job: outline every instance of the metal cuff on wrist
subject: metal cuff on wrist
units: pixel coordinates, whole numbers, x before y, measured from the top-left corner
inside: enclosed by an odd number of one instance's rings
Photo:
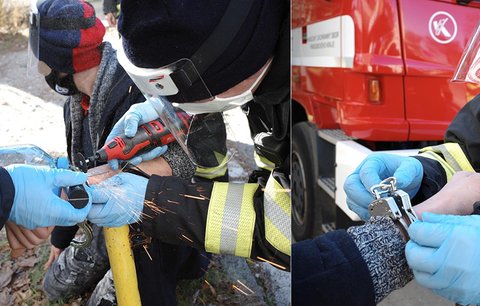
[[[371,193],[375,196],[375,200],[370,203],[369,208],[369,212],[371,216],[381,216],[388,217],[394,221],[394,223],[399,223],[402,227],[408,239],[408,228],[411,223],[418,219],[416,214],[412,207],[409,195],[405,191],[396,189],[396,181],[395,177],[389,177],[381,182],[380,184],[375,185],[370,188]]]

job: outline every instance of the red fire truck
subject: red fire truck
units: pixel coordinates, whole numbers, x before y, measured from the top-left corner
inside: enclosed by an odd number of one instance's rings
[[[367,155],[374,151],[390,151],[395,153],[413,155],[417,148],[441,142],[446,128],[458,110],[480,91],[471,84],[450,82],[463,50],[480,19],[480,2],[464,0],[293,0],[292,6],[292,228],[295,239],[300,240],[332,229],[346,226],[360,219],[346,205],[343,184],[346,178]]]

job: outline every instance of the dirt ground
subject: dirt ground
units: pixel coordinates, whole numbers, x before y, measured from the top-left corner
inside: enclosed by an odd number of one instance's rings
[[[24,144],[35,144],[54,156],[66,155],[66,148],[62,107],[65,98],[53,92],[41,77],[28,70],[28,59],[26,31],[13,32],[0,26],[0,146]],[[178,288],[178,305],[289,305],[289,295],[290,289],[289,274],[284,272],[279,274],[268,265],[228,256],[214,256],[209,270],[205,276],[198,280],[181,283]],[[43,266],[49,256],[50,242],[46,242],[16,259],[10,258],[9,248],[3,229],[0,233],[0,305],[85,305],[89,294],[53,303],[48,302],[41,289],[41,283],[44,273]],[[252,149],[245,121],[243,126],[236,129],[244,132],[235,138],[243,152],[229,166],[230,173],[236,181],[244,181],[252,166],[251,159]],[[241,124],[242,120],[237,120],[238,113],[230,115],[236,124]],[[100,15],[101,1],[92,1]],[[109,29],[106,36],[115,37],[115,29]],[[0,0],[0,23],[2,17]]]

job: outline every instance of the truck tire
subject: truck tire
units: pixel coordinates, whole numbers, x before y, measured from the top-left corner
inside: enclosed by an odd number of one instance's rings
[[[292,233],[296,241],[305,240],[303,239],[311,238],[313,231],[315,219],[315,170],[316,168],[312,154],[316,152],[316,146],[311,136],[312,129],[307,122],[301,122],[294,125],[292,129],[292,150],[291,154],[292,184],[291,192],[292,200]]]

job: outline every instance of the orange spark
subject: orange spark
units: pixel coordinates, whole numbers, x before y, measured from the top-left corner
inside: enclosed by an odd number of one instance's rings
[[[206,197],[202,196],[197,196],[182,194],[178,194],[187,198],[197,199],[200,200],[206,200]]]
[[[282,266],[278,264],[263,258],[259,256],[257,256],[257,260],[258,259],[262,261],[264,261],[276,267],[281,269],[286,270],[286,267]]]
[[[151,257],[150,253],[149,253],[147,248],[146,245],[143,245],[143,247],[144,249],[151,261],[153,261],[152,257]]]
[[[232,287],[237,290],[244,294],[244,295],[248,296],[250,294],[248,294],[239,288],[235,285],[233,283]]]
[[[236,281],[241,284],[244,288],[251,292],[251,294],[255,294],[256,293],[247,286],[239,280]]]
[[[182,234],[181,236],[183,237],[192,243],[193,243],[193,240],[192,240],[186,236]]]
[[[128,166],[130,162],[128,161],[127,161],[124,166],[120,169],[120,170],[122,173],[124,169]]]

